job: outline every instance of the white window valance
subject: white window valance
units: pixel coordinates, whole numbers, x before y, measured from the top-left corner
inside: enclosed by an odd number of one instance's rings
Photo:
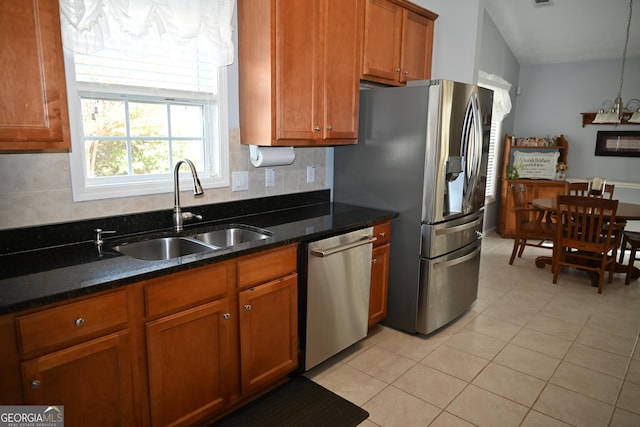
[[[65,46],[73,46],[74,52],[87,54],[97,52],[103,49],[107,40],[112,44],[129,47],[128,54],[135,57],[161,49],[177,59],[185,52],[196,49],[205,52],[212,57],[211,62],[217,66],[230,65],[234,59],[234,51],[231,20],[235,5],[235,0],[60,0],[61,21],[65,40]]]
[[[512,105],[509,93],[512,84],[505,80],[501,77],[496,75],[487,73],[483,71],[479,71],[478,82],[479,86],[493,90],[494,94],[492,118],[493,120],[502,121],[510,112],[512,108]]]

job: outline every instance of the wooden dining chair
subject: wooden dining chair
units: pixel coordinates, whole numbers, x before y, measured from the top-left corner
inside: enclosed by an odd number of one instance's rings
[[[521,183],[512,183],[511,188],[516,224],[515,222],[514,244],[509,263],[511,266],[516,256],[521,257],[526,246],[529,246],[553,249],[551,245],[547,246],[543,245],[545,241],[554,241],[556,224],[549,223],[544,220],[545,211],[535,207],[530,203],[530,199],[527,195],[527,187]]]
[[[605,184],[604,189],[601,195],[596,196],[589,194],[589,182],[569,182],[567,188],[567,194],[571,195],[587,197],[596,197],[608,199],[613,201],[613,196],[615,185],[613,184]]]
[[[624,231],[623,235],[622,242],[620,249],[621,251],[620,256],[619,263],[622,264],[624,260],[625,251],[628,245],[630,248],[630,253],[625,281],[625,285],[629,285],[630,283],[635,260],[640,260],[640,258],[637,258],[638,252],[639,247],[640,249],[640,232],[630,231]]]
[[[557,283],[558,274],[561,266],[570,267],[593,272],[599,274],[598,281],[598,293],[602,293],[605,272],[609,270],[609,282],[612,281],[615,268],[618,242],[615,235],[624,225],[615,222],[615,217],[618,204],[618,200],[609,200],[604,198],[563,195],[557,195],[558,223],[556,233],[553,261],[553,283]]]

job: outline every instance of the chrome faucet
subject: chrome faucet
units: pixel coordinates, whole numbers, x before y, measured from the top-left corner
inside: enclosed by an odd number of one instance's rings
[[[177,233],[183,231],[183,220],[195,218],[202,220],[202,216],[194,214],[190,212],[182,212],[180,204],[179,193],[180,193],[179,186],[179,168],[184,162],[190,168],[193,180],[194,190],[194,196],[198,197],[203,195],[204,191],[199,180],[194,164],[189,160],[185,158],[178,161],[175,166],[174,173],[174,206],[173,221],[174,229]]]

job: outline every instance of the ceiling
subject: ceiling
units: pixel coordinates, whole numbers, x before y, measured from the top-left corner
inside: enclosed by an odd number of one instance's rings
[[[596,60],[621,59],[625,41],[629,10],[629,0],[550,0],[550,5],[536,6],[536,0],[484,0],[486,10],[521,65],[534,64],[566,63]],[[633,10],[627,57],[640,57],[640,0],[633,0]]]

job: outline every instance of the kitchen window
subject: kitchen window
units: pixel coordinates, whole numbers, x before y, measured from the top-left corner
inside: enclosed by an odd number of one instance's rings
[[[179,159],[188,158],[196,165],[203,188],[229,186],[227,97],[226,66],[234,60],[230,21],[235,2],[231,0],[202,0],[190,8],[157,0],[128,4],[113,0],[60,0],[72,148],[70,158],[73,198],[78,201],[173,192],[173,167]]]

